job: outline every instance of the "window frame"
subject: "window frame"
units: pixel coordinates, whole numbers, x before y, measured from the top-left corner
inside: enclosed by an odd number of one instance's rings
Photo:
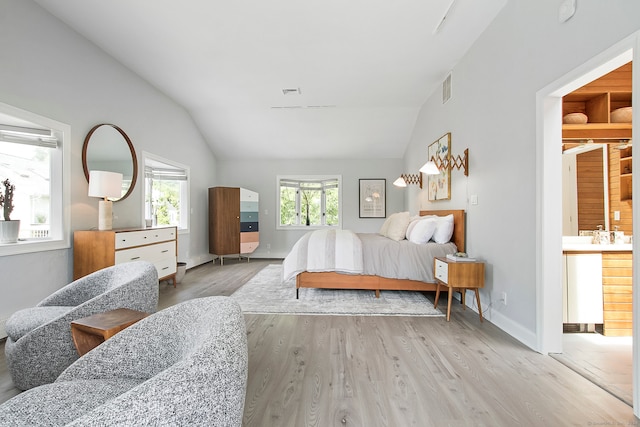
[[[343,218],[343,198],[342,175],[278,175],[276,178],[276,197],[277,203],[276,230],[307,230],[333,228],[342,229]],[[281,213],[281,180],[302,181],[316,181],[337,180],[338,196],[338,224],[334,225],[306,225],[302,224],[290,225],[283,225],[280,223]],[[324,193],[321,198],[321,206],[322,212],[326,212],[326,199]],[[300,197],[296,197],[296,210],[301,216],[301,206]]]
[[[183,169],[186,173],[186,190],[185,188],[186,201],[181,200],[181,217],[186,225],[185,229],[177,225],[178,234],[187,234],[190,230],[190,218],[191,214],[190,201],[190,168],[186,165],[162,157],[145,151],[142,151],[142,158],[143,192],[141,202],[142,206],[141,213],[141,223],[145,225],[146,215],[146,199],[147,195],[146,176],[146,168],[147,160],[164,163],[173,167]],[[166,225],[158,225],[161,227]]]
[[[70,248],[71,222],[70,207],[71,169],[70,165],[71,159],[71,126],[67,124],[0,102],[0,113],[44,127],[52,129],[60,141],[57,149],[52,150],[50,163],[51,169],[50,201],[51,205],[50,232],[50,237],[46,239],[23,240],[16,243],[0,244],[0,256],[15,255]]]

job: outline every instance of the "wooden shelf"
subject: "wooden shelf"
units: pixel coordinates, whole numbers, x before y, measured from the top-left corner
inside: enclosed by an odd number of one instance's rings
[[[590,139],[632,139],[632,123],[588,123],[586,124],[563,124],[562,129],[562,136],[563,140],[568,140],[573,139],[577,140]]]
[[[631,106],[632,100],[632,63],[630,62],[563,97],[563,116],[570,113],[584,113],[588,118],[588,124],[563,124],[562,136],[564,140],[607,139],[615,140],[632,138],[632,123],[611,123],[610,116],[611,112],[619,108]]]

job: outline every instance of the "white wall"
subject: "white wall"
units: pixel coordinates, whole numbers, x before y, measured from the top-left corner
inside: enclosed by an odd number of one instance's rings
[[[614,2],[580,1],[575,16],[563,25],[558,22],[559,0],[543,0],[535,2],[510,1],[481,37],[454,68],[452,74],[452,99],[443,106],[439,87],[425,103],[419,115],[410,145],[405,155],[405,169],[414,167],[424,158],[427,145],[445,133],[452,132],[452,154],[460,154],[464,148],[470,148],[470,171],[467,179],[458,171],[453,172],[452,201],[432,203],[426,202],[426,192],[411,195],[407,201],[409,208],[467,208],[467,252],[487,260],[486,286],[481,292],[484,308],[492,304],[488,318],[528,345],[535,348],[536,318],[536,94],[539,90],[640,28],[640,1],[622,0]],[[502,291],[508,293],[508,306],[501,305],[497,302]],[[478,205],[468,205],[467,196],[478,195]]]
[[[97,228],[97,200],[86,196],[88,185],[84,176],[81,161],[82,144],[86,133],[97,123],[112,123],[121,127],[130,137],[138,154],[139,172],[142,168],[140,162],[142,150],[191,166],[192,234],[179,236],[179,259],[195,264],[209,259],[207,230],[207,188],[215,183],[216,160],[185,110],[31,1],[23,0],[0,0],[0,51],[2,58],[0,69],[0,101],[70,125],[72,142],[71,167],[71,222],[73,230]],[[0,257],[0,268],[3,272],[0,306],[0,322],[18,309],[30,306],[72,279],[72,253],[70,249],[23,255]],[[134,193],[125,200],[114,204],[114,227],[141,226],[142,213],[142,175],[140,172]]]
[[[359,218],[359,179],[386,178],[386,216],[403,209],[406,189],[396,187],[391,184],[402,172],[402,159],[310,160],[261,160],[251,159],[220,162],[217,180],[220,186],[243,187],[259,193],[260,201],[260,244],[253,256],[259,258],[284,258],[296,241],[304,234],[307,230],[276,230],[278,193],[276,179],[276,175],[330,175],[337,174],[342,175],[343,229],[349,229],[358,232],[377,232],[385,219],[371,218]]]

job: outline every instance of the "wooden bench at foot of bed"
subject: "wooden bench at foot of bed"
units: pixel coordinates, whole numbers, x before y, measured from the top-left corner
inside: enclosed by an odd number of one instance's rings
[[[375,291],[377,299],[380,295],[380,290],[430,291],[436,291],[438,286],[434,283],[428,283],[414,280],[404,279],[393,279],[370,275],[356,275],[342,274],[334,272],[302,272],[296,276],[296,299],[298,299],[300,288],[348,289],[369,290]]]

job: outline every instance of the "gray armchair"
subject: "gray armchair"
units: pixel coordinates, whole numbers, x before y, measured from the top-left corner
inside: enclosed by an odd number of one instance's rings
[[[8,336],[5,345],[6,358],[10,374],[16,387],[23,391],[42,384],[51,383],[72,363],[79,358],[72,340],[70,325],[73,320],[119,308],[128,308],[151,313],[157,311],[158,295],[158,275],[154,265],[144,261],[139,261],[117,265],[100,270],[74,281],[43,300],[35,307],[17,311],[7,321],[5,327]]]
[[[54,383],[37,387],[20,394],[0,405],[0,426],[35,425],[108,426],[191,426],[241,426],[246,392],[248,360],[246,329],[243,315],[237,302],[229,297],[207,297],[187,301],[157,312],[122,331],[81,357],[60,375]]]

